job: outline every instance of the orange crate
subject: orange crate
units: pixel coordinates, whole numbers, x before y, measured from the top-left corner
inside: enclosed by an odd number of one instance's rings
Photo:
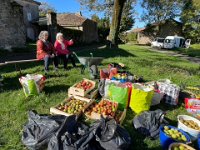
[[[68,94],[73,95],[81,96],[85,97],[88,93],[94,89],[95,87],[96,82],[95,82],[91,80],[85,79],[85,78],[81,81],[91,82],[92,83],[92,87],[89,89],[85,91],[84,89],[78,88],[76,87],[78,83],[74,84],[73,86],[68,89]]]
[[[79,110],[81,111],[76,112],[78,113],[72,114],[68,113],[63,111],[57,108],[61,105],[59,104],[55,106],[50,108],[50,113],[53,114],[65,115],[66,116],[75,115],[80,116],[83,111],[84,113],[84,110],[88,108],[91,104],[92,102],[93,104],[93,100],[77,96],[73,96],[71,97],[70,97],[62,102],[63,104],[64,102],[64,104],[69,102],[70,100],[75,99],[83,101],[87,103],[82,109]]]

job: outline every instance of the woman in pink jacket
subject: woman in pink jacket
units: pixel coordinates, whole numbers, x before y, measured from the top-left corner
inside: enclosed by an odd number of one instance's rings
[[[59,59],[62,59],[64,63],[64,69],[67,69],[67,64],[69,59],[71,60],[73,67],[76,67],[75,60],[73,54],[68,50],[68,46],[74,45],[72,44],[74,43],[73,40],[68,41],[64,39],[63,34],[61,33],[57,33],[56,38],[56,40],[54,45],[56,52],[57,55]]]

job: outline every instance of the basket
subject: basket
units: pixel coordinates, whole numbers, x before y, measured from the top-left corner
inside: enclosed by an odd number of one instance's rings
[[[178,121],[178,128],[181,129],[189,134],[192,140],[196,140],[198,137],[199,134],[200,136],[200,130],[196,130],[188,127],[181,122],[180,119],[188,120],[192,120],[198,124],[200,127],[200,121],[197,119],[193,117],[186,115],[180,115],[177,117]]]

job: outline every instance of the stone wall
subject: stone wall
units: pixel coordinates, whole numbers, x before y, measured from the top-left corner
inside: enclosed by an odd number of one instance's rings
[[[9,49],[10,49],[13,47],[25,47],[26,37],[25,27],[23,19],[23,7],[16,3],[17,2],[12,2],[9,0],[0,0],[0,36],[0,48]]]
[[[98,34],[97,23],[91,20],[87,19],[83,24],[83,36],[82,38],[84,39],[82,39],[84,43],[86,43],[97,42],[98,40]]]
[[[38,26],[35,24],[32,23],[35,22],[39,20],[39,6],[36,2],[35,4],[32,0],[14,0],[16,1],[21,5],[23,6],[23,14],[24,14],[23,16],[26,29],[26,35],[28,39],[35,40],[37,39],[39,32],[38,34],[39,30],[38,32]]]

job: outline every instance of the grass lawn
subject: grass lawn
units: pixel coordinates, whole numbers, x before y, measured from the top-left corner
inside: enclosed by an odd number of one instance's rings
[[[43,92],[37,97],[25,98],[24,94],[18,80],[19,76],[19,73],[15,71],[15,66],[13,65],[1,67],[0,72],[3,76],[5,86],[0,91],[0,149],[12,150],[19,150],[26,149],[21,142],[22,127],[27,122],[27,111],[33,109],[41,113],[49,113],[49,108],[63,101],[67,96],[67,89],[76,82],[81,80],[84,77],[88,78],[89,76],[88,71],[84,74],[80,74],[80,68],[71,69],[68,71],[64,71],[61,67],[58,73],[51,72]],[[130,72],[139,76],[143,76],[146,81],[150,81],[155,80],[168,78],[178,85],[182,85],[195,86],[200,84],[200,69],[199,65],[174,57],[159,53],[148,51],[148,47],[121,45],[119,49],[102,49],[93,51],[94,56],[101,56],[106,57],[100,67],[107,67],[110,62],[121,62],[125,64]],[[135,114],[129,109],[123,125],[129,132],[133,140],[132,149],[137,150],[152,149],[161,149],[159,142],[159,139],[152,141],[146,137],[146,139],[139,133],[135,131],[132,125],[132,120]],[[175,107],[163,104],[150,109],[154,110],[158,108],[169,111],[166,116],[170,121],[170,125],[177,125],[177,114],[186,114],[184,107],[183,99],[179,99],[179,105]],[[22,74],[33,73],[43,73],[43,66],[42,62],[21,64],[23,70]],[[81,51],[76,54],[82,56],[89,56],[90,51]]]
[[[194,56],[200,57],[200,44],[194,44],[190,46],[191,47],[187,49],[185,48],[179,48],[175,50],[180,53],[186,54],[192,57],[196,57]]]

